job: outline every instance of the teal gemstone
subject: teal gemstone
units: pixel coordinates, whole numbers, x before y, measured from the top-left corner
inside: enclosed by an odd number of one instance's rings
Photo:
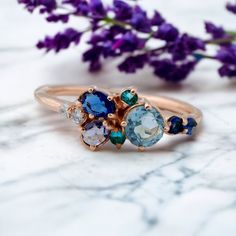
[[[153,145],[159,141],[162,137],[164,132],[164,122],[163,118],[160,113],[157,109],[153,107],[153,108],[147,110],[143,105],[133,107],[126,116],[127,127],[126,125],[125,130],[125,134],[127,138],[130,142],[136,146],[141,147],[149,147]]]
[[[131,90],[124,90],[126,91],[122,92],[121,96],[121,100],[130,106],[135,105],[138,100],[138,95],[136,93],[134,94],[131,93]]]
[[[119,144],[123,144],[125,142],[126,138],[124,134],[120,131],[111,131],[110,136],[110,140],[114,145]]]

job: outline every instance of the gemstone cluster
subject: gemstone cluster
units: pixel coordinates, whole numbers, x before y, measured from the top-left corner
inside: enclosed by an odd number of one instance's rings
[[[182,118],[177,116],[172,116],[167,120],[168,128],[166,132],[166,124],[159,110],[139,97],[135,89],[127,89],[119,93],[113,93],[107,94],[94,88],[89,88],[88,90],[83,92],[75,103],[68,105],[62,107],[61,111],[67,118],[71,118],[81,129],[81,137],[84,144],[92,150],[95,150],[109,141],[119,149],[125,142],[127,138],[134,146],[141,148],[150,147],[159,141],[165,132],[172,134],[184,133],[191,135],[193,129],[197,124],[193,118],[189,117],[187,118],[187,122],[184,122]]]

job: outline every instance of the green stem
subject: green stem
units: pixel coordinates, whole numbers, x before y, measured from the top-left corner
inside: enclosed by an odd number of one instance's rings
[[[226,31],[227,34],[234,36],[236,36],[236,32],[234,31]]]
[[[208,44],[218,45],[224,43],[230,43],[235,41],[236,39],[236,34],[235,36],[231,35],[233,36],[226,38],[222,38],[210,40],[208,40],[204,41]]]
[[[106,17],[102,20],[105,21],[107,23],[123,27],[124,28],[128,26],[130,26],[130,25],[124,22],[119,21],[109,17]]]

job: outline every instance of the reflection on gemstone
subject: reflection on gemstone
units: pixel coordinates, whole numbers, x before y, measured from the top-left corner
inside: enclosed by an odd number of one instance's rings
[[[98,91],[95,91],[91,93],[89,92],[85,92],[85,93],[81,95],[80,100],[82,104],[82,106],[85,112],[93,115],[96,117],[102,117],[106,118],[107,117],[109,113],[114,113],[115,111],[115,104],[113,101],[109,101],[107,98],[108,95],[102,92]]]
[[[151,146],[157,142],[162,138],[164,130],[164,121],[161,115],[157,109],[153,108],[146,110],[146,109],[143,105],[132,108],[126,116],[127,127],[126,125],[125,130],[126,136],[130,141],[131,143],[139,147],[147,147]]]
[[[99,121],[95,120],[86,124],[84,128],[85,129],[82,134],[82,138],[85,144],[96,147],[102,144],[107,141],[110,132],[104,127],[101,121]]]

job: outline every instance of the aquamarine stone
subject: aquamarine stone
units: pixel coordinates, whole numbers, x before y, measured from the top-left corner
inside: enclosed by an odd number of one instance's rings
[[[130,110],[126,117],[127,126],[125,128],[125,133],[128,140],[133,144],[139,147],[149,147],[153,145],[159,141],[162,137],[164,132],[164,122],[163,118],[158,110],[154,107],[148,110],[142,105],[135,107]]]

